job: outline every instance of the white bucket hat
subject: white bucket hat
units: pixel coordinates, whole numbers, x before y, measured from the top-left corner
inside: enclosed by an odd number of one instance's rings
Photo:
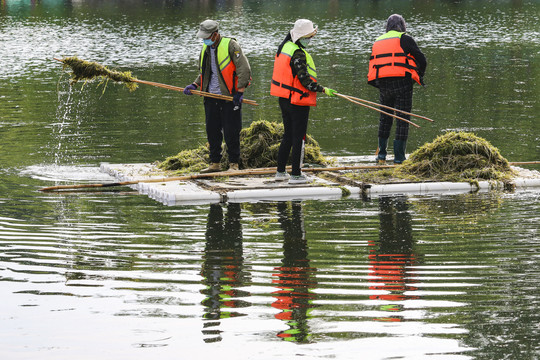
[[[303,37],[309,37],[315,35],[317,32],[318,27],[314,27],[313,22],[309,20],[305,19],[298,19],[295,23],[293,28],[290,32],[292,40],[292,42],[296,42],[299,39]]]

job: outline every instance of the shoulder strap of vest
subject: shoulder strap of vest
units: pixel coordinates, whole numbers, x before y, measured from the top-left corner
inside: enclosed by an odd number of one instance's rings
[[[205,44],[203,44],[200,55],[199,71],[202,75],[203,69],[203,65],[205,56],[206,48],[207,50],[207,45]]]
[[[221,71],[231,63],[231,58],[229,52],[229,46],[231,39],[232,38],[224,38],[226,37],[222,38],[218,46],[217,51],[217,57],[219,69]]]
[[[223,49],[227,48],[228,49],[229,44],[232,38],[225,37],[221,37],[220,42],[218,46],[218,49]]]
[[[228,50],[231,39],[232,41],[235,38],[221,37],[217,48],[218,64],[220,64],[220,70],[228,64],[225,60],[229,59],[229,54]],[[206,44],[203,44],[201,51],[199,68],[202,73],[202,71],[205,53],[208,47]]]
[[[401,38],[401,37],[404,33],[405,32],[400,32],[393,30],[391,30],[386,33],[380,36],[375,40],[377,41],[384,40],[394,38]]]
[[[287,41],[282,48],[281,53],[282,54],[292,57],[293,53],[299,48],[298,45],[295,44],[290,41]]]

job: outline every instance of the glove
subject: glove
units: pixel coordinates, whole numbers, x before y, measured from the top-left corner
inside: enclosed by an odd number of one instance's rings
[[[238,110],[241,106],[243,98],[244,93],[242,92],[236,92],[233,97],[234,110]]]
[[[324,90],[325,94],[332,97],[335,96],[336,91],[332,89],[328,88],[325,87]]]
[[[194,94],[190,91],[193,90],[194,90],[198,87],[194,84],[189,84],[191,85],[186,86],[183,91],[184,94],[187,95],[192,95]]]

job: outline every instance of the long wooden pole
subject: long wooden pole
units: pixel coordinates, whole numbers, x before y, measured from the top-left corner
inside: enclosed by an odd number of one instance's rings
[[[266,168],[251,169],[234,171],[227,171],[202,174],[195,174],[176,177],[158,178],[152,179],[128,181],[112,183],[98,184],[61,185],[42,188],[38,190],[45,192],[50,191],[89,188],[109,187],[131,185],[141,183],[148,183],[178,181],[183,181],[197,179],[219,177],[241,176],[252,175],[263,175],[275,173],[277,167],[268,167]],[[377,170],[389,168],[394,168],[400,165],[354,165],[352,166],[347,166],[312,168],[303,168],[302,172],[346,171],[347,170]],[[540,164],[540,161],[529,161],[525,162],[509,162],[510,165],[536,165]]]
[[[415,123],[411,121],[398,116],[384,111],[360,102],[353,99],[346,95],[341,94],[336,92],[335,95],[342,98],[354,103],[368,108],[379,112],[397,119],[401,120],[410,124],[418,128],[420,128],[420,126]]]
[[[535,165],[540,164],[540,161],[528,161],[524,162],[509,162],[510,165]]]
[[[167,89],[177,91],[183,92],[184,88],[166,84],[155,82],[137,79],[134,78],[129,80],[132,82],[139,83]],[[228,101],[232,101],[234,97],[230,96],[210,93],[202,91],[197,90],[193,90],[190,92],[201,96],[215,98]],[[250,105],[258,106],[258,103],[252,100],[244,99],[243,98],[242,102]],[[53,58],[55,60],[64,63],[63,59]]]
[[[423,116],[408,112],[401,110],[388,106],[362,99],[348,95],[344,95],[351,99],[368,104],[369,104],[381,107],[390,110],[398,112],[418,118],[427,120],[431,122],[435,121],[431,119]]]
[[[133,82],[159,87],[171,90],[183,92],[184,88],[165,84],[154,82],[144,80],[134,79]],[[228,101],[232,101],[234,97],[225,95],[217,94],[196,90],[191,90],[192,93],[197,95],[214,98]],[[252,100],[244,99],[242,102],[251,105],[258,106],[259,104]]]
[[[155,183],[175,181],[182,181],[207,178],[222,177],[272,174],[276,172],[277,167],[268,167],[270,168],[249,169],[245,170],[216,172],[212,173],[196,174],[174,177],[148,179],[99,184],[58,185],[39,189],[41,191],[49,191],[73,189],[90,188],[107,187],[131,185],[141,183]],[[381,169],[394,167],[396,165],[359,165],[355,166],[347,166],[320,168],[305,168],[301,170],[304,172],[338,171],[343,170],[372,169]]]

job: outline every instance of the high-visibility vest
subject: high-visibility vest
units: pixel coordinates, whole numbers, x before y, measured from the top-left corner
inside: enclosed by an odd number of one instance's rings
[[[411,55],[405,53],[400,44],[401,36],[405,33],[392,30],[378,38],[373,45],[369,64],[368,79],[368,83],[380,78],[391,77],[404,77],[409,73],[412,79],[421,84],[417,66],[415,58]]]
[[[300,49],[305,52],[308,72],[311,79],[316,82],[317,81],[316,68],[312,58],[306,51],[291,41],[287,41],[284,45],[279,55],[275,56],[274,66],[271,84],[270,94],[274,96],[290,99],[291,104],[305,106],[316,106],[316,99],[317,95],[315,91],[310,91],[302,85],[297,76],[293,76],[293,74],[290,62],[293,55],[296,50]]]
[[[217,58],[220,75],[222,79],[226,85],[228,90],[230,94],[236,93],[238,82],[238,78],[236,74],[236,67],[231,58],[229,54],[229,45],[231,38],[222,37],[220,42],[217,48]],[[201,86],[203,83],[203,75],[206,50],[208,46],[204,44],[201,52],[200,61],[199,72],[201,76]]]

